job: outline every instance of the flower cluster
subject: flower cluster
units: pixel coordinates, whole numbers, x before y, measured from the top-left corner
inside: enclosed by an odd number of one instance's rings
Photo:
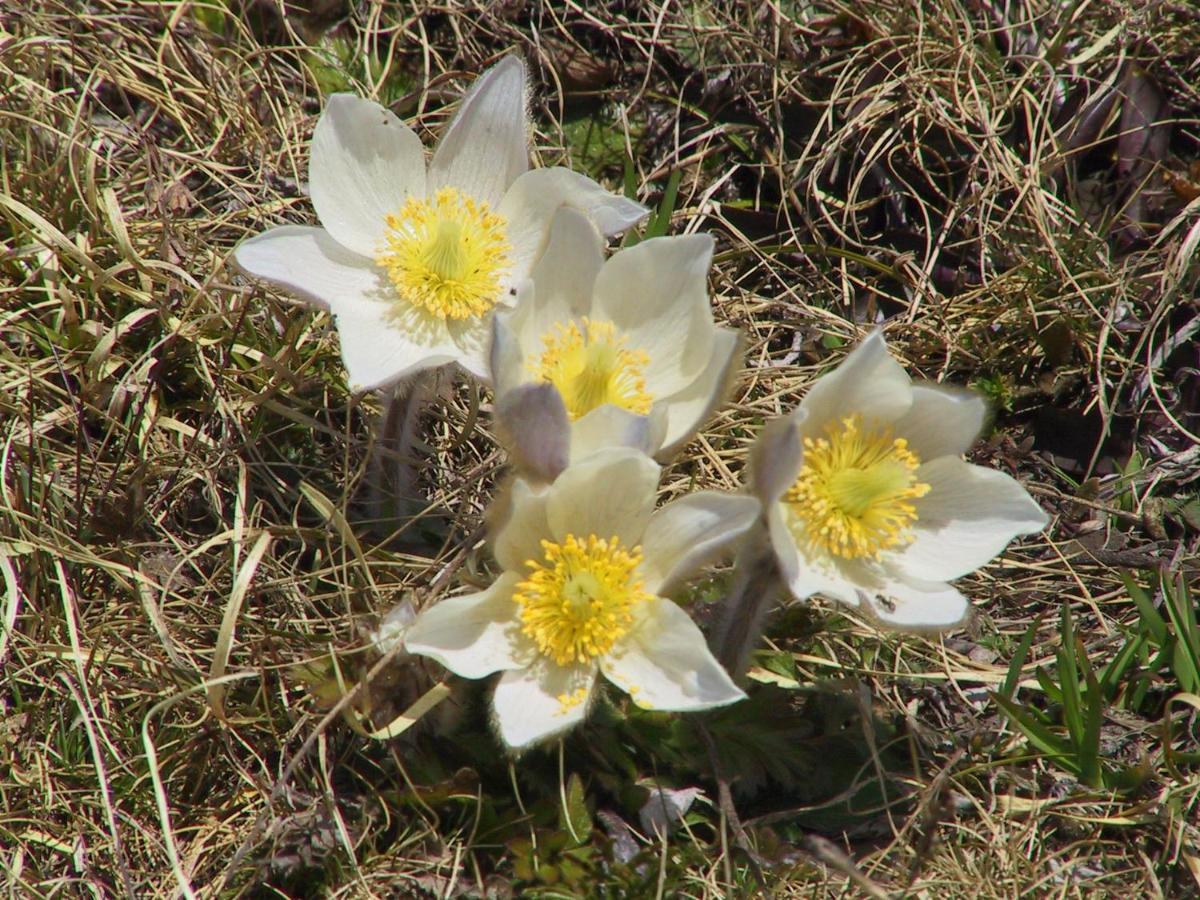
[[[986,407],[976,394],[912,382],[876,332],[811,387],[793,414],[766,425],[751,453],[747,489],[738,495],[701,490],[656,509],[660,464],[689,442],[723,398],[742,363],[739,333],[715,324],[707,286],[714,241],[708,234],[653,238],[606,256],[606,238],[640,222],[647,210],[564,168],[529,169],[525,69],[511,56],[477,79],[426,166],[421,142],[410,128],[379,104],[344,94],[331,96],[313,134],[309,181],[320,227],[284,226],[247,240],[234,251],[238,266],[332,311],[351,385],[359,391],[384,387],[423,369],[453,363],[495,389],[494,430],[507,449],[514,473],[493,511],[490,548],[500,573],[487,589],[434,603],[403,629],[405,648],[470,679],[498,674],[492,699],[497,733],[509,748],[525,748],[570,728],[585,718],[601,675],[644,708],[687,712],[731,703],[744,696],[686,611],[669,597],[703,566],[752,535],[768,535],[775,566],[794,598],[819,594],[859,608],[882,625],[941,629],[963,621],[970,605],[949,583],[998,554],[1014,536],[1042,529],[1047,518],[1012,477],[966,463],[962,456],[983,426]]]

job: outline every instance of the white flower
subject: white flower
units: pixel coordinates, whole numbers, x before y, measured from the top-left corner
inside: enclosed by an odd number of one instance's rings
[[[492,310],[513,302],[515,292],[544,248],[553,212],[564,204],[583,211],[607,235],[626,229],[646,214],[642,206],[609,193],[585,176],[560,168],[529,170],[524,63],[511,55],[479,78],[445,132],[427,168],[421,141],[411,128],[379,104],[348,94],[331,95],[313,133],[309,175],[311,198],[322,227],[283,226],[242,242],[233,253],[237,265],[249,275],[261,277],[334,313],[351,386],[358,391],[383,386],[418,370],[456,361],[478,378],[487,378],[486,354]]]
[[[982,428],[987,408],[978,394],[931,384],[913,384],[903,367],[888,355],[883,336],[877,331],[811,388],[792,415],[768,424],[754,449],[751,461],[751,489],[764,503],[772,545],[791,593],[800,600],[816,593],[859,607],[881,623],[904,628],[945,628],[962,622],[970,604],[948,581],[972,572],[997,555],[1016,535],[1040,531],[1049,520],[1020,484],[1004,473],[966,463],[962,457]]]
[[[706,284],[714,242],[708,234],[653,238],[603,259],[603,245],[592,224],[575,210],[565,208],[557,212],[546,251],[535,266],[515,308],[496,316],[492,354],[493,377],[499,399],[528,385],[551,384],[560,394],[571,426],[570,455],[574,460],[603,445],[624,443],[617,435],[629,432],[654,435],[654,446],[642,448],[666,458],[690,439],[720,400],[741,360],[738,332],[715,326]]]
[[[699,629],[679,606],[662,596],[749,528],[761,513],[755,498],[700,491],[654,511],[659,466],[643,454],[624,448],[607,448],[566,469],[551,485],[536,488],[519,479],[512,484],[511,510],[494,540],[494,554],[504,573],[484,592],[449,598],[421,613],[410,627],[405,641],[408,652],[430,656],[461,676],[477,679],[502,670],[493,698],[495,720],[501,738],[509,748],[524,748],[578,724],[586,715],[598,672],[628,693],[639,707],[678,711],[699,710],[734,702],[744,696],[709,652]]]

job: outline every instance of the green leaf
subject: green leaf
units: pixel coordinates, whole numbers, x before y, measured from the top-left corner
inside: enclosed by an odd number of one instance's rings
[[[1170,580],[1164,573],[1162,580],[1164,604],[1175,632],[1176,642],[1172,655],[1171,667],[1183,690],[1194,693],[1200,688],[1200,632],[1197,627],[1196,613],[1186,584],[1181,576],[1176,580]]]
[[[1167,627],[1166,623],[1156,609],[1150,596],[1133,578],[1129,572],[1123,570],[1120,574],[1130,597],[1138,608],[1142,628],[1150,635],[1151,639],[1156,645],[1161,646],[1167,639]]]
[[[642,234],[642,240],[666,235],[669,228],[675,205],[682,173],[682,170],[676,170],[671,173],[661,201],[657,209],[652,215]]]
[[[568,833],[576,846],[586,843],[592,834],[593,824],[587,805],[583,784],[577,773],[572,773],[569,777],[563,797],[563,805],[560,814],[563,829]]]
[[[1046,670],[1042,667],[1038,667],[1035,671],[1035,677],[1046,696],[1053,703],[1061,704],[1063,701],[1063,693],[1059,686],[1055,683]]]
[[[1099,757],[1099,741],[1105,706],[1104,698],[1098,682],[1091,666],[1080,648],[1080,658],[1082,662],[1086,688],[1084,694],[1084,717],[1083,729],[1076,744],[1083,780],[1092,787],[1100,787],[1103,783],[1103,771]]]
[[[1104,697],[1111,700],[1116,694],[1117,688],[1124,680],[1146,646],[1148,638],[1144,632],[1135,636],[1127,637],[1126,641],[1116,655],[1104,666],[1099,679],[1099,688]]]
[[[993,692],[992,696],[1013,725],[1022,733],[1037,750],[1061,762],[1063,766],[1078,775],[1078,768],[1074,762],[1070,745],[1060,737],[1025,713],[1021,707],[1012,701]]]
[[[1076,654],[1077,650],[1072,619],[1069,604],[1064,604],[1061,623],[1061,643],[1056,654],[1058,665],[1057,674],[1061,689],[1064,722],[1073,741],[1077,743],[1084,730],[1083,713],[1079,685],[1079,674]]]
[[[1015,694],[1020,678],[1021,669],[1024,665],[1037,631],[1044,616],[1044,612],[1037,615],[1023,636],[1013,656],[1005,679],[999,692],[1001,696],[1011,700]]]

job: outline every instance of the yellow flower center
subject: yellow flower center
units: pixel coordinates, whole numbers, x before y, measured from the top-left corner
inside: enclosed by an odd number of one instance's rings
[[[798,477],[782,498],[789,508],[789,526],[796,539],[846,559],[879,558],[885,550],[912,542],[911,525],[917,521],[917,512],[910,500],[924,496],[931,487],[915,479],[920,461],[902,438],[893,438],[891,429],[863,430],[861,416],[854,415],[827,426],[827,438],[805,438],[804,462]]]
[[[543,337],[544,351],[538,363],[529,367],[533,375],[542,382],[553,384],[561,394],[571,421],[577,420],[602,404],[611,404],[641,415],[649,414],[653,398],[647,393],[643,373],[650,360],[646,352],[626,349],[624,337],[617,334],[613,323],[582,318],[582,328],[574,322],[558,325]]]
[[[543,560],[529,560],[526,564],[531,570],[528,579],[518,584],[513,598],[519,605],[523,632],[532,639],[541,653],[561,666],[588,661],[608,653],[616,641],[626,634],[633,620],[633,607],[648,597],[635,573],[643,558],[638,547],[631,552],[623,550],[617,537],[606,540],[590,535],[583,540],[569,534],[562,544],[542,540]]]
[[[460,320],[483,315],[495,305],[501,290],[500,278],[509,266],[510,247],[506,238],[506,223],[503,217],[491,212],[487,204],[473,199],[452,188],[442,188],[432,199],[409,197],[398,214],[387,216],[385,244],[376,257],[377,264],[384,268],[400,296],[413,306],[443,320]]]

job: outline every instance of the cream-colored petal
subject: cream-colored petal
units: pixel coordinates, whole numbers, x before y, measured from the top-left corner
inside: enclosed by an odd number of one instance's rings
[[[699,491],[685,496],[655,511],[647,526],[643,541],[644,562],[641,568],[645,589],[651,593],[668,594],[716,556],[733,548],[738,540],[757,520],[761,512],[759,500],[749,496],[726,494],[713,491]]]
[[[530,365],[536,365],[546,348],[546,339],[557,334],[557,328],[591,314],[593,284],[603,263],[603,241],[593,225],[582,213],[564,206],[555,213],[547,247],[535,265],[530,277],[534,288],[516,302],[511,323]]]
[[[626,549],[640,544],[654,507],[660,467],[641,453],[625,448],[601,449],[566,469],[550,488],[546,503],[546,515],[553,541],[561,543],[571,534],[581,538],[591,535],[604,539],[616,536]]]
[[[797,416],[787,415],[773,419],[766,424],[751,449],[748,462],[748,486],[751,492],[766,504],[774,504],[794,484],[799,474],[803,457],[803,449],[797,427]]]
[[[879,594],[870,598],[863,608],[878,624],[906,631],[940,631],[962,624],[969,615],[970,605],[964,596],[953,586],[943,583],[897,577],[887,580]]]
[[[744,363],[743,344],[740,332],[720,327],[714,331],[710,352],[710,360],[693,381],[677,393],[664,397],[660,403],[667,410],[668,421],[663,446],[657,457],[661,462],[667,460],[691,440],[716,409],[725,401]]]
[[[861,415],[866,423],[890,424],[909,411],[912,401],[911,380],[901,365],[889,355],[882,333],[876,330],[844,359],[836,369],[820,377],[809,390],[800,405],[806,417],[799,425],[803,436],[820,435],[828,423],[856,414]]]
[[[649,456],[654,455],[661,446],[666,426],[666,405],[657,405],[647,416],[639,415],[611,404],[602,404],[571,424],[571,462],[577,461],[600,449],[608,447],[625,447],[635,449]]]
[[[670,601],[654,596],[644,603],[634,628],[614,646],[612,652],[601,660],[601,671],[613,683],[630,694],[634,702],[643,708],[673,711],[695,711],[726,705],[746,697],[710,653],[703,635],[687,613]]]
[[[895,434],[906,439],[909,447],[923,461],[929,461],[944,455],[960,456],[973,444],[983,428],[987,413],[987,404],[978,393],[965,389],[933,384],[917,384],[912,387],[912,407],[893,424]]]
[[[527,573],[526,561],[541,560],[544,555],[540,541],[551,538],[547,515],[548,488],[532,485],[523,479],[517,478],[511,483],[505,499],[509,507],[509,515],[496,533],[493,544],[493,554],[499,563],[506,571],[517,572],[523,575]]]
[[[768,506],[768,523],[770,538],[782,576],[792,596],[799,601],[818,594],[854,607],[859,605],[861,587],[865,583],[878,583],[878,578],[870,579],[863,567],[838,561],[828,556],[813,558],[805,547],[797,543],[793,530],[795,517],[787,503],[776,503]]]
[[[512,463],[521,474],[530,479],[546,483],[552,482],[568,465],[572,440],[571,427],[563,401],[556,388],[548,384],[525,384],[503,395],[496,401],[493,427],[497,438],[508,452]]]
[[[441,323],[403,309],[387,279],[373,262],[350,252],[321,229],[285,225],[245,241],[234,250],[234,259],[239,268],[251,276],[259,277],[330,310],[334,315],[349,381],[356,392],[381,387],[417,371],[452,362],[464,362],[465,354]]]
[[[816,591],[807,591],[803,582],[799,580],[802,561],[793,537],[786,524],[784,507],[780,502],[765,504],[769,537],[779,570],[781,576],[796,599],[805,599]]]
[[[511,245],[514,272],[528,272],[545,249],[554,215],[560,207],[567,206],[584,214],[604,236],[609,236],[624,231],[649,214],[646,208],[619,195],[611,193],[586,176],[563,168],[556,167],[531,170],[520,176],[511,186],[498,207],[508,224],[508,239]]]
[[[789,583],[789,589],[798,599],[818,594],[862,611],[879,625],[907,630],[935,630],[951,627],[965,620],[969,605],[959,592],[950,585],[911,578],[896,570],[887,558],[881,563],[860,560],[810,559],[801,551],[797,570]]]
[[[232,257],[238,269],[248,276],[265,280],[323,309],[331,310],[339,303],[375,303],[377,294],[385,283],[380,270],[371,259],[351,252],[335,240],[323,229],[305,226],[281,226],[242,241],[234,250]]]
[[[1000,553],[1015,536],[1040,531],[1048,522],[1048,517],[1019,483],[1005,473],[967,463],[955,456],[943,456],[921,466],[916,473],[918,480],[931,485],[928,494],[914,501],[918,518],[914,528],[914,542],[890,556],[890,563],[912,578],[938,582],[958,578],[980,567]]]
[[[478,78],[463,100],[458,112],[443,134],[432,159],[429,172],[429,188],[430,194],[443,186],[453,187],[496,208],[511,184],[528,169],[528,125],[525,101],[526,92],[524,64],[517,56],[508,56]]]
[[[713,250],[713,239],[707,234],[653,238],[615,253],[602,268],[595,282],[595,317],[612,321],[628,341],[630,347],[644,351],[649,358],[645,373],[648,391],[655,397],[671,395],[687,388],[713,361],[715,328],[707,288],[707,277]]]
[[[484,677],[496,671],[522,668],[530,662],[530,645],[521,641],[516,616],[518,608],[512,597],[518,575],[505,573],[485,591],[446,599],[423,611],[409,627],[405,637],[405,647],[411,653],[431,657],[460,676],[475,679]]]
[[[450,340],[457,349],[456,362],[471,375],[485,385],[491,385],[491,368],[489,360],[491,337],[491,320],[495,317],[491,312],[477,317],[471,317],[461,320],[448,320],[441,324]]]
[[[479,349],[463,349],[449,334],[444,323],[408,310],[397,313],[389,308],[386,288],[382,288],[374,304],[352,305],[340,302],[334,306],[334,314],[349,382],[354,391],[363,391],[385,387],[411,374],[450,363],[459,363],[473,373],[480,370]]]
[[[313,133],[309,170],[310,195],[320,222],[334,239],[357,254],[373,257],[383,244],[387,215],[397,213],[409,195],[420,197],[426,192],[425,162],[422,144],[412,129],[379,103],[343,93],[331,95]]]
[[[492,383],[498,397],[516,389],[528,381],[524,353],[512,324],[513,310],[503,310],[493,315],[492,322],[492,338],[489,353],[489,366]],[[527,282],[522,292],[522,298],[533,293],[532,282]]]
[[[802,600],[817,595],[854,607],[859,606],[865,595],[855,583],[843,575],[837,566],[823,565],[814,565],[813,561],[806,559],[802,552],[797,555],[798,565],[787,582],[788,589],[794,598]]]
[[[497,732],[508,748],[518,750],[543,742],[581,723],[586,717],[590,705],[595,676],[595,665],[574,668],[557,666],[541,661],[529,669],[505,672],[498,682],[493,697],[493,710]]]

